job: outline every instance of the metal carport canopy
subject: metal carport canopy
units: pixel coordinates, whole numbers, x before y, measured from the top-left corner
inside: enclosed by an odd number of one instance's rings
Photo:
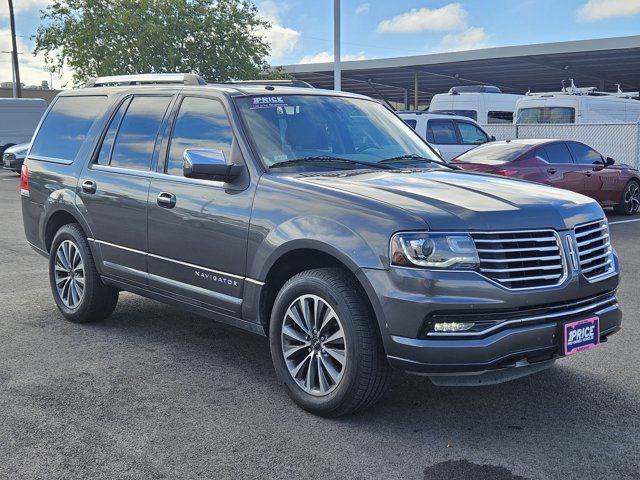
[[[415,95],[414,88],[417,73],[419,105],[426,106],[433,94],[446,92],[451,87],[457,85],[484,84],[498,86],[506,93],[518,93],[560,90],[562,80],[573,78],[577,86],[597,86],[600,90],[615,91],[619,83],[623,90],[640,90],[640,36],[634,36],[490,48],[466,51],[380,59],[349,61],[342,62],[342,89],[379,98],[382,94],[387,100],[404,103],[408,98],[412,103]],[[283,67],[286,72],[319,88],[333,89],[333,63],[287,65]]]

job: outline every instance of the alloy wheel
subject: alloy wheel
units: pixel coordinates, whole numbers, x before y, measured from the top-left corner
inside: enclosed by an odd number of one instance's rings
[[[55,285],[59,297],[67,308],[74,309],[79,305],[83,297],[85,288],[85,273],[83,260],[80,252],[77,246],[71,240],[64,240],[58,247],[56,251],[55,266]]]
[[[640,186],[636,183],[630,183],[627,187],[625,191],[624,198],[625,205],[629,213],[634,213],[639,210],[640,204]]]
[[[302,390],[313,396],[323,396],[329,394],[339,385],[345,371],[346,361],[346,346],[344,329],[337,315],[330,305],[317,295],[302,295],[293,301],[287,310],[283,320],[281,343],[285,362],[290,375]]]

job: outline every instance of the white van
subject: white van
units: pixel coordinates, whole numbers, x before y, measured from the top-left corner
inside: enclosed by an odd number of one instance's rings
[[[561,92],[527,94],[518,101],[516,107],[516,124],[576,124],[599,123],[634,123],[640,121],[640,101],[634,98],[638,96],[640,92],[622,92],[618,86],[618,93],[597,92],[596,87],[582,88],[577,88],[571,79],[571,87],[563,87]]]
[[[442,157],[448,161],[477,146],[496,139],[491,136],[475,122],[468,117],[428,113],[423,111],[398,112],[399,117],[412,128],[433,147],[437,149]]]
[[[459,86],[451,88],[448,93],[433,95],[428,111],[434,113],[457,115],[471,118],[480,124],[513,124],[516,102],[524,95],[508,94],[502,93],[498,87],[492,86],[476,85],[478,86]]]
[[[14,145],[29,142],[43,114],[47,107],[47,102],[42,99],[26,99],[0,98],[0,156],[7,147]]]

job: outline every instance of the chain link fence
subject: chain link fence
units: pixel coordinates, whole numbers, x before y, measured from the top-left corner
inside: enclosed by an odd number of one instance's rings
[[[581,142],[593,148],[606,157],[612,157],[619,163],[627,164],[636,168],[640,168],[640,123],[621,123],[619,124],[556,124],[550,125],[546,124],[534,125],[483,125],[484,129],[491,135],[495,136],[497,140],[503,140],[519,138],[536,138],[573,140]]]

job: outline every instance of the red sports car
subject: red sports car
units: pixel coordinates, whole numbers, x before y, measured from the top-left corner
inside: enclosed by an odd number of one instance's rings
[[[640,206],[640,176],[638,170],[623,164],[614,164],[614,160],[604,156],[581,142],[559,140],[537,139],[517,139],[484,144],[457,157],[451,163],[470,170],[524,179],[574,191],[588,196],[596,200],[604,207],[613,207],[617,213],[628,215],[636,213]]]

